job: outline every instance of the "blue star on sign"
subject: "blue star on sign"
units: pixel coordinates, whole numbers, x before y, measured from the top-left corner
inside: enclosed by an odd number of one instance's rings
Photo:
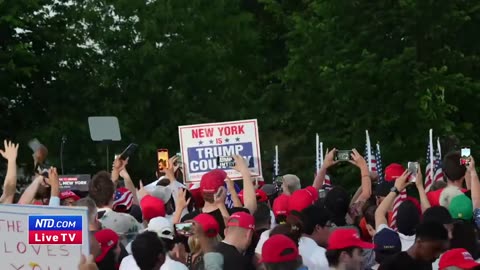
[[[203,141],[199,141],[198,144],[201,145],[203,144]]]
[[[215,142],[212,140],[210,140],[209,143],[212,144]]]
[[[240,142],[240,138],[237,137],[235,140],[237,141],[235,142]]]
[[[228,137],[227,139],[226,137],[225,142],[227,142],[228,144],[229,140]]]

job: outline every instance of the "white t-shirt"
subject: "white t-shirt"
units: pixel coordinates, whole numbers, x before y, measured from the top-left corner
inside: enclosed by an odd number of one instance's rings
[[[269,237],[270,233],[271,230],[267,230],[261,233],[259,240],[255,249],[255,253],[261,255],[262,253],[262,248],[264,244]]]
[[[304,265],[310,270],[329,270],[329,265],[325,254],[326,250],[322,247],[318,246],[316,242],[312,239],[308,237],[301,237],[299,241],[299,253],[302,257],[303,261],[303,265]]]
[[[399,236],[401,242],[402,248],[401,250],[404,251],[408,250],[415,242],[415,235],[409,236],[403,234],[399,232],[397,232]],[[377,229],[376,231],[377,233],[381,231],[382,229],[386,228],[392,230],[390,227],[385,224],[381,224]]]
[[[439,268],[439,263],[440,259],[443,254],[443,253],[439,256],[440,257],[436,259],[432,264],[432,270],[438,270]]]
[[[171,257],[167,256],[166,257],[164,264],[160,267],[160,270],[188,270],[188,268],[183,264],[170,258]],[[140,269],[136,263],[135,259],[134,259],[133,255],[129,255],[123,259],[120,265],[119,270],[140,270]]]

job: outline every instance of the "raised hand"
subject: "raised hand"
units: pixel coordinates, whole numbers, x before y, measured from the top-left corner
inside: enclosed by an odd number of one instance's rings
[[[417,190],[423,190],[424,188],[423,177],[421,169],[419,162],[418,165],[416,175],[415,184],[417,188]]]
[[[335,154],[337,150],[338,149],[334,148],[330,151],[327,149],[324,160],[322,165],[327,169],[332,166],[338,163],[338,161],[335,161]]]
[[[127,170],[126,169],[125,167],[124,169],[119,172],[119,175],[124,179],[131,179]]]
[[[187,201],[186,196],[187,192],[186,189],[180,188],[179,189],[177,194],[177,198],[175,202],[176,204],[176,209],[185,209],[188,205],[190,202],[191,198],[190,197]]]
[[[167,167],[163,167],[160,171],[166,174],[167,175],[174,175],[174,173],[178,167],[179,166],[175,166],[176,162],[177,164],[178,156],[173,156],[166,162],[168,162],[168,166]]]
[[[352,151],[351,158],[354,160],[349,160],[349,162],[353,164],[359,168],[361,169],[364,168],[368,168],[366,161],[362,155],[360,154],[359,153],[356,149],[352,149]]]
[[[48,179],[49,184],[53,187],[54,186],[58,187],[59,185],[59,177],[57,171],[58,170],[54,167],[50,167],[49,172]]]
[[[240,172],[247,170],[248,172],[248,166],[245,159],[242,156],[238,155],[234,155],[233,157],[235,162],[235,166],[232,168],[239,172]]]
[[[473,171],[475,171],[475,161],[473,157],[474,156],[470,156],[469,158],[469,162],[466,165],[466,169],[468,173],[469,171],[469,173]]]
[[[410,172],[407,171],[409,170],[405,170],[402,175],[395,180],[395,184],[394,184],[398,191],[402,191],[409,185],[408,180],[410,176]]]
[[[16,157],[17,158],[19,144],[15,144],[10,141],[4,140],[4,149],[6,150],[1,150],[0,148],[0,154],[8,161],[16,161]]]
[[[139,189],[137,189],[138,199],[139,201],[144,197],[147,195],[149,195],[148,191],[144,188],[142,181],[140,179],[139,184]]]
[[[214,203],[217,205],[225,205],[225,200],[227,195],[227,191],[224,187],[220,187],[217,192],[214,196]]]
[[[113,169],[117,171],[119,173],[123,170],[124,170],[126,166],[128,163],[129,158],[125,159],[127,160],[121,160],[120,155],[114,160],[113,165]]]

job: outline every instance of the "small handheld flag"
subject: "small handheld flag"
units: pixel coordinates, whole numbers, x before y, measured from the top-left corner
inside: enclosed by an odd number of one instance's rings
[[[323,142],[320,142],[319,137],[317,132],[316,137],[316,166],[315,175],[317,174],[323,165],[324,158]],[[326,186],[328,188],[332,187],[331,186],[331,180],[328,174],[326,174],[325,177],[324,182],[324,186]]]
[[[366,140],[365,159],[366,159],[369,170],[369,172],[374,172],[377,170],[376,165],[376,161],[374,152],[371,146],[371,144],[368,130],[366,130]]]
[[[425,190],[427,193],[430,189],[434,181],[434,173],[435,175],[434,168],[434,159],[433,138],[433,131],[431,128],[429,131],[429,139],[427,147],[427,163],[425,175]]]

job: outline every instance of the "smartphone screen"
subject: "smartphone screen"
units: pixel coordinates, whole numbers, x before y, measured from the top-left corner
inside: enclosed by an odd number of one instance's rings
[[[217,157],[217,166],[220,168],[231,168],[235,166],[235,162],[233,157],[229,156],[225,156],[223,157]]]
[[[409,172],[413,178],[412,179],[411,181],[414,182],[416,179],[415,178],[417,174],[418,168],[418,163],[416,162],[408,162],[408,163],[407,167]]]
[[[176,234],[179,235],[184,236],[188,236],[186,237],[193,235],[193,222],[186,222],[182,223],[178,223],[174,225]]]
[[[335,154],[335,160],[338,161],[347,161],[352,159],[351,154],[354,152],[350,150],[337,150],[337,152]]]
[[[461,157],[460,161],[461,165],[466,165],[468,162],[469,158],[471,155],[471,153],[470,148],[462,148],[461,151]]]
[[[169,154],[168,149],[158,149],[157,152],[157,156],[158,170],[161,171],[168,168],[168,166]]]

